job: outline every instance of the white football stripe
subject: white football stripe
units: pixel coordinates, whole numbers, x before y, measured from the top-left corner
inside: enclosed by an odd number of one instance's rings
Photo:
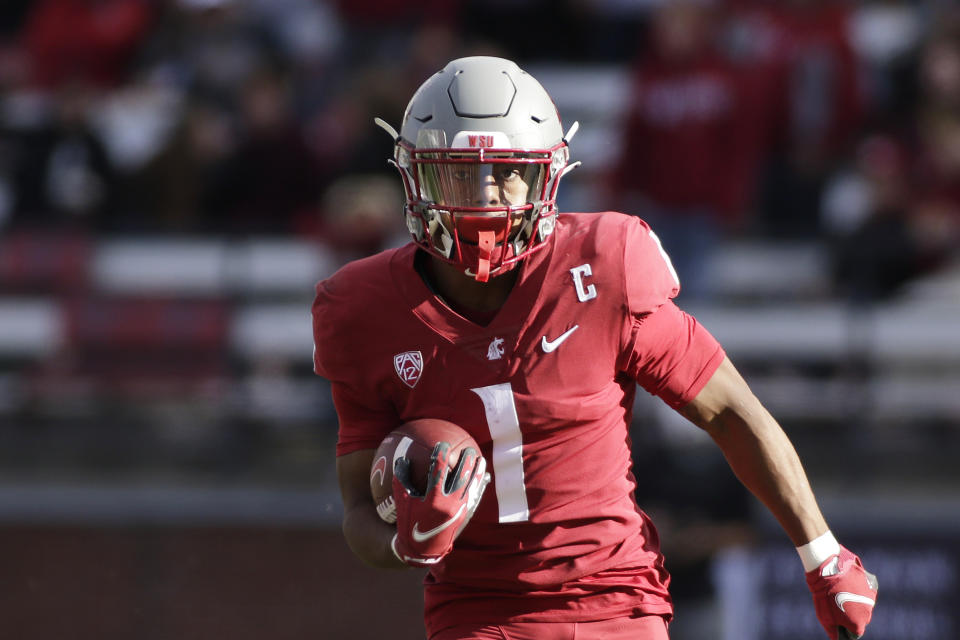
[[[404,457],[413,441],[409,436],[403,436],[395,449],[393,459],[391,463],[391,474],[393,470],[396,462],[399,458]]]

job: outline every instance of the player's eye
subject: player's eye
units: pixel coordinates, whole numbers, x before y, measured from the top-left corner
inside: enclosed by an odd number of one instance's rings
[[[522,177],[521,167],[514,165],[507,165],[500,168],[497,174],[499,179],[506,182],[518,179]]]
[[[456,181],[466,181],[471,179],[471,171],[464,167],[453,169],[452,176]]]

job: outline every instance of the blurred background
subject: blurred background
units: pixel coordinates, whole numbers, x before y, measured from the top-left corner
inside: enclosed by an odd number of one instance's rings
[[[676,0],[5,0],[0,11],[0,621],[0,639],[422,638],[420,573],[370,571],[353,558],[341,538],[333,451],[337,426],[326,383],[311,374],[310,306],[314,284],[346,261],[405,242],[400,181],[388,163],[392,141],[372,124],[376,115],[398,127],[407,101],[420,83],[455,56],[485,54],[514,58],[552,93],[566,126],[581,122],[571,153],[584,164],[563,181],[559,206],[566,211],[621,210],[650,220],[673,259],[685,288],[677,301],[710,328],[797,445],[833,530],[880,576],[881,594],[870,639],[960,638],[960,214],[960,10],[948,0]],[[644,393],[636,405],[634,440],[640,502],[661,528],[677,606],[673,640],[822,637],[790,541],[736,482],[711,442]]]

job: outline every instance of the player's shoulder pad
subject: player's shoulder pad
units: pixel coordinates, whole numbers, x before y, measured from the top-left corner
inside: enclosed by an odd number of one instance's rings
[[[617,212],[609,211],[605,212],[577,213],[560,213],[558,222],[564,230],[565,241],[577,246],[577,253],[585,259],[590,260],[600,257],[610,257],[612,253],[618,256],[623,244],[623,237],[626,232],[625,228],[636,218]]]
[[[623,240],[623,253],[626,295],[630,312],[635,315],[642,315],[654,311],[671,299],[678,295],[680,288],[679,279],[670,259],[655,232],[644,220],[634,216],[623,216],[624,220],[621,229]]]
[[[390,262],[397,250],[390,250],[349,262],[340,267],[336,272],[316,285],[316,292],[318,299],[322,302],[335,302],[339,304],[361,304],[367,296],[375,294],[389,278]]]
[[[316,285],[312,310],[315,372],[330,379],[337,379],[337,372],[342,365],[351,366],[355,359],[352,350],[360,339],[372,329],[367,325],[376,314],[374,312],[390,294],[395,294],[389,265],[397,250],[390,250],[348,263],[333,274]]]
[[[593,283],[607,287],[612,286],[622,293],[621,304],[628,313],[639,316],[655,310],[679,293],[679,283],[672,265],[659,240],[648,224],[639,217],[612,211],[595,213],[560,214],[558,227],[561,232],[559,251],[591,264]]]

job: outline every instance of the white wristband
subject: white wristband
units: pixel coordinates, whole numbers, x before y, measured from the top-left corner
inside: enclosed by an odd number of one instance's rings
[[[840,553],[840,546],[831,531],[827,532],[807,543],[796,548],[806,573],[818,568],[825,561],[832,556]]]

